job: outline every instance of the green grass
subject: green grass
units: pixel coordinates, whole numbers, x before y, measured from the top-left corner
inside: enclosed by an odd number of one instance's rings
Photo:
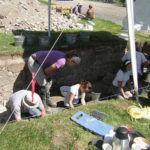
[[[84,129],[72,121],[71,122],[70,117],[78,111],[82,111],[89,114],[95,109],[102,112],[106,112],[107,116],[103,121],[107,123],[116,127],[123,125],[139,131],[148,138],[150,138],[150,134],[149,129],[150,121],[145,119],[137,120],[132,121],[127,113],[126,108],[131,105],[133,105],[133,101],[122,101],[110,100],[108,101],[104,101],[92,104],[85,106],[81,106],[72,110],[66,110],[53,116],[47,116],[43,118],[33,120],[29,122],[12,123],[7,125],[4,131],[0,136],[0,140],[1,150],[15,150],[13,149],[25,150],[71,150],[79,148],[81,150],[90,149],[94,149],[90,146],[88,146],[88,142],[95,138],[100,136],[95,135]]]
[[[93,31],[89,31],[87,32],[90,32],[91,36],[90,42],[86,43],[82,42],[79,40],[73,45],[69,45],[69,47],[74,48],[82,47],[86,47],[93,46],[101,42],[110,42],[122,40],[118,38],[118,34],[122,32],[123,33],[128,33],[126,32],[121,31],[121,26],[114,23],[113,22],[98,18],[96,18],[92,21],[96,24]],[[45,48],[41,48],[40,49],[39,44],[37,39],[35,43],[32,47],[30,46],[26,46],[26,44],[23,48],[17,47],[15,47],[14,44],[13,34],[9,33],[11,34],[0,33],[0,52],[23,52],[28,51],[32,52],[36,50],[43,49],[49,49],[52,45],[56,39],[60,32],[51,32],[51,43],[50,47]],[[68,45],[66,42],[66,38],[65,34],[68,33],[75,33],[79,35],[81,31],[82,32],[86,32],[86,31],[76,30],[66,30],[61,37],[57,44],[55,48],[61,48],[62,45]],[[137,32],[136,35],[136,40],[141,41],[145,41],[150,42],[150,38],[144,33]],[[34,34],[37,38],[39,35],[47,35],[47,32],[33,32],[23,31],[22,34],[30,33]],[[78,22],[81,22],[79,23],[87,24],[87,20],[83,20]]]
[[[14,46],[14,41],[13,34],[10,34],[0,33],[0,52],[6,51],[4,52],[8,52],[12,51],[10,52],[19,51],[23,51],[23,48],[17,47]]]
[[[39,2],[45,5],[48,5],[48,1],[44,0],[38,0]],[[55,5],[56,4],[51,2],[51,5]]]

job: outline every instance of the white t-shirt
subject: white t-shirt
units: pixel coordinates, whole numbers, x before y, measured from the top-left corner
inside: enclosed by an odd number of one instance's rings
[[[136,51],[136,55],[137,65],[137,71],[141,76],[142,74],[142,69],[141,71],[142,64],[144,64],[147,60],[143,53]],[[130,52],[129,51],[123,56],[122,60],[123,62],[127,60],[130,60],[131,58]]]
[[[81,97],[80,93],[79,95],[79,90],[80,84],[77,84],[70,87],[70,93],[74,94],[74,99],[80,99]]]
[[[112,83],[114,86],[118,87],[118,81],[121,81],[122,83],[122,87],[126,87],[125,86],[130,77],[131,73],[128,71],[129,72],[124,72],[120,69],[117,73],[116,77],[115,78]]]
[[[69,106],[68,101],[69,103],[69,97],[71,92],[74,96],[73,103],[74,104],[78,104],[80,97],[81,99],[81,93],[80,95],[79,90],[80,84],[75,84],[77,85],[74,85],[70,87],[64,86],[60,88],[61,92],[67,92],[64,103],[65,106]]]

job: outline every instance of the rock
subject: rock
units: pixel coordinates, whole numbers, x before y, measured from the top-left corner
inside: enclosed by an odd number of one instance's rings
[[[8,72],[8,76],[13,76],[13,73],[12,72]]]
[[[23,69],[24,65],[25,64],[18,64],[20,65],[16,64],[15,64],[8,66],[7,69],[9,72],[13,72],[14,73],[18,72],[18,71]]]
[[[30,0],[22,1],[18,0],[12,1],[14,0],[10,0],[8,1],[4,1],[0,6],[0,21],[1,19],[0,26],[0,32],[10,32],[13,30],[19,30],[19,29],[35,31],[46,31],[48,30],[47,15],[44,15],[48,13],[47,7],[45,5],[41,5],[37,0],[35,2],[35,0],[31,2]],[[77,16],[73,14],[71,14],[68,16],[63,16],[59,13],[56,13],[53,9],[51,12],[51,30],[55,31],[59,31],[63,29],[68,30],[66,29],[85,30],[93,30],[92,27],[89,26],[83,27],[83,25],[79,25]],[[5,9],[5,10],[3,9],[4,7]],[[6,17],[7,15],[7,19]]]

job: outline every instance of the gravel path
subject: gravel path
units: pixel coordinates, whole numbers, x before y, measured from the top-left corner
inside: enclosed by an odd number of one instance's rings
[[[116,24],[120,24],[121,26],[123,18],[126,16],[126,9],[125,7],[121,7],[111,4],[99,2],[85,1],[85,0],[81,3],[83,3],[83,12],[86,12],[87,9],[89,4],[92,4],[94,8],[96,18],[97,17],[102,18],[108,20],[109,20],[116,23]],[[67,1],[55,1],[53,0],[53,2],[57,5],[67,6],[71,6],[74,7],[79,1],[80,0],[69,1],[65,2]]]

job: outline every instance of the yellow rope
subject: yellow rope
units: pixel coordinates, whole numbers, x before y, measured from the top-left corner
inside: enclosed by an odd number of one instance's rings
[[[132,117],[130,118],[136,119],[140,119],[144,118],[145,119],[149,119],[150,121],[150,107],[145,107],[143,108],[140,104],[140,107],[134,106],[127,107],[129,108],[127,110],[128,114]]]

